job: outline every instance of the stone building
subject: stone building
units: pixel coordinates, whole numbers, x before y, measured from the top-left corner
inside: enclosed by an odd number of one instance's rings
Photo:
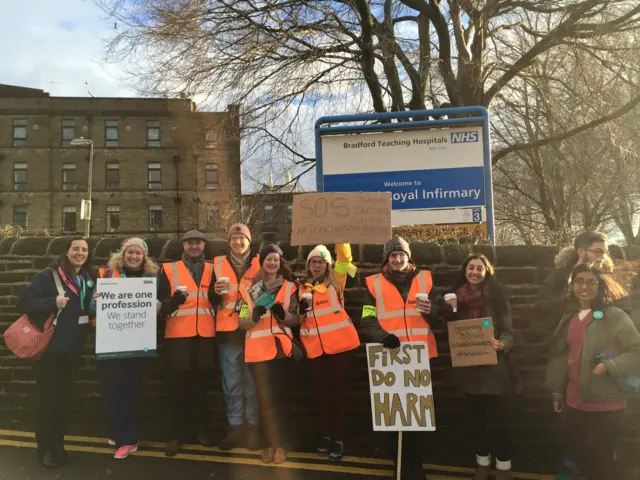
[[[0,85],[0,225],[12,225],[23,228],[26,234],[35,234],[45,230],[54,235],[84,233],[84,223],[80,218],[81,199],[87,198],[90,148],[70,145],[72,139],[82,137],[93,141],[92,210],[91,235],[128,234],[177,234],[192,228],[205,228],[211,222],[209,204],[224,205],[236,200],[241,188],[238,106],[231,105],[226,112],[198,112],[195,104],[189,99],[140,98],[55,97],[37,89]]]

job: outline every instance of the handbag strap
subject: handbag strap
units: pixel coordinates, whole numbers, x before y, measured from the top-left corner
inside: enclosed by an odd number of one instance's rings
[[[58,273],[58,272],[52,269],[52,274],[58,293],[58,295],[63,296],[65,296],[65,291],[60,277]],[[52,323],[54,327],[55,326],[57,325],[57,321],[62,309],[59,309],[56,314],[54,319]]]

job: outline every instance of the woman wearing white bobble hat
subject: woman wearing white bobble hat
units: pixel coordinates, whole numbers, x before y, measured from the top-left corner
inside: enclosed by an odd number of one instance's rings
[[[136,405],[141,387],[146,363],[144,358],[132,358],[104,359],[96,361],[100,390],[110,420],[110,443],[116,447],[114,459],[125,459],[131,454],[136,452],[138,448],[137,436]],[[120,251],[112,254],[108,263],[108,268],[99,268],[99,278],[128,278],[155,277],[159,268],[148,256],[148,246],[143,239],[136,237],[127,238],[122,244]],[[101,293],[96,292],[91,303],[91,309],[95,315],[95,301]]]
[[[307,260],[307,277],[304,284],[299,290],[299,312],[301,319],[300,338],[305,348],[307,356],[311,360],[317,405],[320,440],[317,450],[318,454],[329,455],[330,460],[340,460],[343,455],[343,444],[344,432],[347,421],[347,408],[346,393],[348,377],[349,353],[361,344],[356,330],[344,307],[344,291],[347,275],[355,275],[356,268],[352,264],[351,248],[349,244],[337,244],[336,249],[337,261],[334,268],[330,251],[323,245],[318,245],[309,254]]]

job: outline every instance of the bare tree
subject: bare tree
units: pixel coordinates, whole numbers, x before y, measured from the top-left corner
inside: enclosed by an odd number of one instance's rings
[[[577,119],[585,119],[591,110],[603,111],[619,109],[640,78],[639,62],[631,58],[623,68],[611,68],[619,59],[617,49],[606,44],[592,54],[569,45],[543,56],[530,69],[528,74],[513,82],[508,96],[500,94],[496,102],[501,108],[496,108],[494,132],[498,142],[511,152],[494,169],[494,183],[496,190],[496,220],[511,227],[525,243],[568,243],[579,232],[589,228],[610,229],[617,225],[630,244],[634,236],[630,225],[639,209],[637,171],[640,166],[633,148],[637,133],[629,124],[636,116],[628,114],[561,141],[548,144],[540,143],[540,139],[554,137]],[[536,146],[528,149],[517,148],[527,144]],[[566,79],[559,87],[557,79],[562,77]],[[632,35],[626,41],[633,41]]]
[[[243,104],[242,123],[249,142],[245,144],[245,156],[276,162],[293,162],[299,176],[313,168],[315,160],[307,131],[317,115],[328,113],[417,110],[429,107],[479,105],[490,107],[500,95],[507,97],[514,82],[528,76],[541,57],[568,47],[591,54],[598,63],[602,47],[617,54],[602,62],[602,69],[619,69],[638,46],[615,47],[617,40],[640,29],[640,5],[634,0],[315,0],[138,0],[93,0],[119,24],[107,51],[107,59],[133,61],[132,77],[140,91],[147,94],[205,96],[215,105],[232,103]],[[565,140],[626,114],[640,103],[637,87],[612,108],[597,108],[587,105],[580,116],[531,141],[497,146],[493,158],[495,163],[510,154]],[[553,80],[574,103],[580,102],[560,71]]]

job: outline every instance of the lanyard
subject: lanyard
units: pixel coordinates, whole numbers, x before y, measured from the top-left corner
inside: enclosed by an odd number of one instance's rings
[[[68,278],[65,274],[62,268],[59,268],[58,271],[62,278],[64,282],[69,288],[72,292],[78,296],[80,303],[82,315],[84,315],[85,309],[85,302],[87,287],[88,285],[91,289],[93,286],[93,282],[90,280],[87,282],[83,275],[79,274],[76,277],[79,287],[79,291],[73,283]]]

